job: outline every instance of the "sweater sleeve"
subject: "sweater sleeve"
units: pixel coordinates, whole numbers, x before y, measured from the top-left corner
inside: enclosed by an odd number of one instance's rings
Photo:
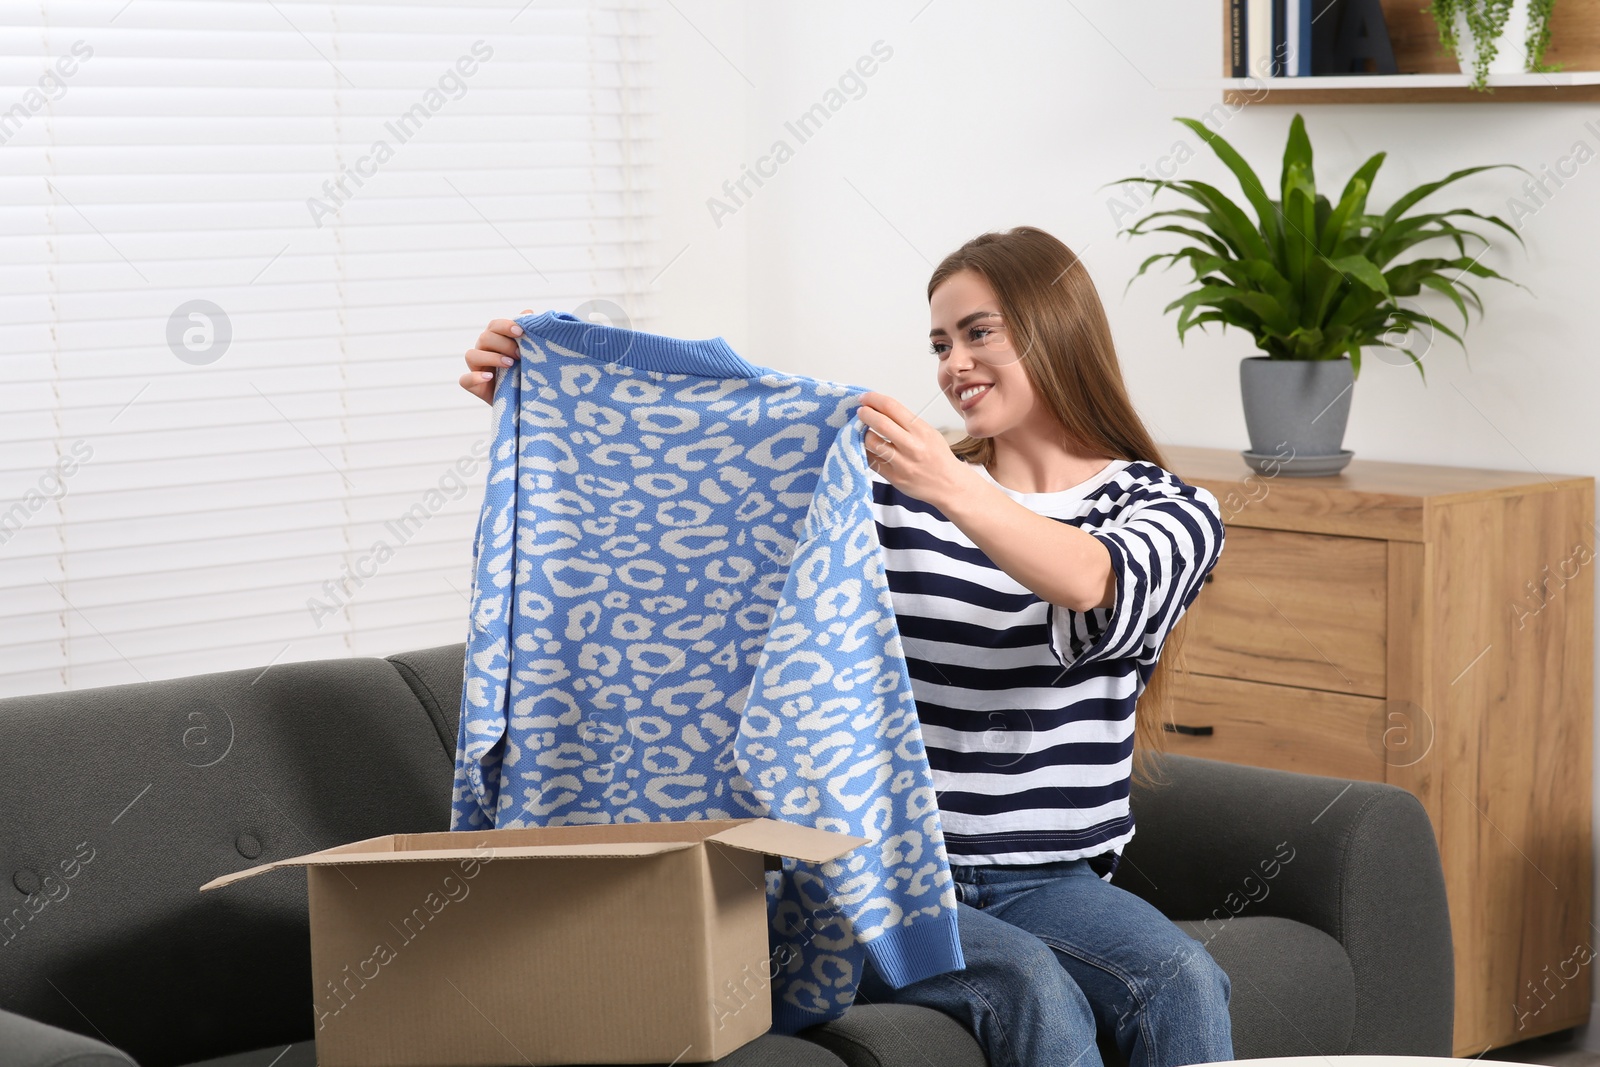
[[[485,492],[473,545],[472,584],[452,796],[451,830],[494,829],[501,758],[504,752],[510,705],[510,655],[514,609],[513,586],[516,564],[516,495],[519,446],[517,416],[520,405],[520,367],[504,370],[497,381],[490,424],[492,438]]]
[[[1116,587],[1113,605],[1081,612],[1050,603],[1047,610],[1050,649],[1064,668],[1131,657],[1154,663],[1169,633],[1193,601],[1206,574],[1216,565],[1226,537],[1215,495],[1167,474],[1162,481],[1134,486],[1117,517],[1098,529],[1086,530],[1108,549]]]
[[[956,903],[936,797],[888,587],[870,496],[871,486],[859,420],[850,417],[827,454],[745,702],[735,743],[736,763],[744,783],[767,816],[865,837],[869,842],[830,863],[795,862],[780,908],[787,930],[774,923],[775,943],[826,901],[844,920],[808,942],[795,965],[774,975],[775,1011],[791,1026],[805,1012],[814,1020],[839,1015],[855,996],[855,946],[863,947],[882,976],[895,987],[965,966],[956,929]]]

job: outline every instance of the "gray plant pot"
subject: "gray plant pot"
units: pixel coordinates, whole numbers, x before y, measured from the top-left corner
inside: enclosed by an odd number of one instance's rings
[[[1325,360],[1277,360],[1261,355],[1241,359],[1240,378],[1244,412],[1251,447],[1242,456],[1255,471],[1271,475],[1316,476],[1336,473],[1347,464],[1354,453],[1341,447],[1349,413],[1354,375],[1348,358]]]

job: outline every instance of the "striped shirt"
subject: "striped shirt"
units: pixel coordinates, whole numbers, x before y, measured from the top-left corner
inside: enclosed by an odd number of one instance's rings
[[[1056,492],[1024,493],[1000,485],[981,465],[979,475],[1030,510],[1083,529],[1106,545],[1117,578],[1114,606],[1079,612],[1045,602],[1001,570],[935,507],[902,492],[873,470],[873,510],[952,865],[1031,864],[1090,857],[1092,870],[1109,880],[1135,827],[1128,803],[1136,707],[1170,630],[1185,612],[1221,553],[1225,536],[1215,495],[1149,462],[1116,459],[1081,484]]]

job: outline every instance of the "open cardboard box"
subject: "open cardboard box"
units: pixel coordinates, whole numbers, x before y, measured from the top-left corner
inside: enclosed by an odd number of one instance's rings
[[[304,866],[307,878],[318,1067],[495,1067],[513,1064],[681,1063],[717,1059],[766,1032],[771,1026],[770,967],[765,871],[781,867],[780,856],[819,863],[845,855],[868,839],[764,818],[736,820],[636,823],[389,835],[355,842],[225,875],[199,887],[211,890],[282,867]]]

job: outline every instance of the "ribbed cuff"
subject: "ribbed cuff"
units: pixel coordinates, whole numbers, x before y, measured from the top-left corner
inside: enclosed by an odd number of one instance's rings
[[[889,985],[897,989],[922,979],[964,968],[965,962],[960,943],[956,910],[950,908],[931,918],[925,918],[908,927],[897,927],[864,944],[873,965]]]
[[[925,918],[909,927],[898,927],[864,944],[872,965],[890,986],[897,989],[916,981],[964,968],[965,963],[960,944],[956,910],[950,909],[933,918]],[[828,1013],[812,1012],[781,1000],[774,986],[771,1033],[793,1036],[808,1027],[824,1023],[843,1016],[844,1009]]]
[[[687,340],[583,320],[568,312],[547,311],[537,315],[525,315],[515,320],[527,335],[535,335],[594,359],[635,369],[718,378],[754,378],[777,372],[745,361],[720,336],[704,340]]]

